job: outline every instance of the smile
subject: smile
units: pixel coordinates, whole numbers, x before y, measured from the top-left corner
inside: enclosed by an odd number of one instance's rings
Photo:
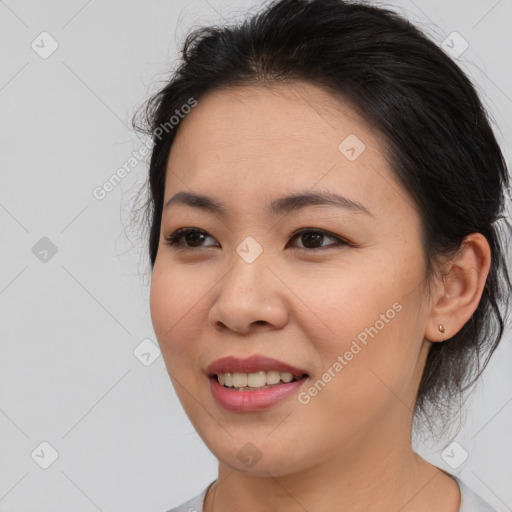
[[[235,389],[241,391],[251,391],[269,388],[280,383],[287,383],[301,379],[304,375],[296,376],[289,372],[267,371],[258,371],[260,372],[246,373],[235,372],[233,373],[223,373],[215,374],[219,383],[229,389]]]

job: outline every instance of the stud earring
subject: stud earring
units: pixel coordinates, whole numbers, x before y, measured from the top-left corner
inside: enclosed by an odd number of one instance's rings
[[[445,332],[445,327],[441,324],[439,324],[438,329],[443,335]]]

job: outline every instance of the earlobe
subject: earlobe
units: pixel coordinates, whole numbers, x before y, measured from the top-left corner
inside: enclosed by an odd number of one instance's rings
[[[441,324],[439,324],[438,329],[442,335],[443,334],[444,334],[446,330],[444,326]]]
[[[491,251],[487,240],[481,233],[474,233],[467,236],[462,243],[458,252],[442,265],[442,278],[437,287],[437,292],[432,303],[430,318],[425,331],[425,337],[434,342],[441,342],[455,335],[471,317],[477,308],[484,289],[491,262]]]

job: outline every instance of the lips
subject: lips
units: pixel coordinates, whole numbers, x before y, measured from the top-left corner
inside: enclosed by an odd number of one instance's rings
[[[254,355],[244,359],[238,357],[230,356],[218,359],[211,363],[207,368],[207,373],[209,377],[213,376],[220,373],[232,373],[236,372],[243,373],[250,373],[262,371],[274,371],[291,373],[294,377],[299,378],[308,373],[303,369],[295,367],[287,363],[275,359],[260,355]]]

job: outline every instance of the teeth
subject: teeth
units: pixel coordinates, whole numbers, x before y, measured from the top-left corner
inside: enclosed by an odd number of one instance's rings
[[[286,383],[291,382],[293,379],[293,375],[290,373],[281,373],[281,379]]]
[[[248,378],[247,374],[241,373],[233,373],[232,376],[232,386],[237,387],[245,387],[247,386]]]
[[[256,373],[244,374],[234,374],[237,375],[247,375],[246,382],[245,386],[252,387],[261,387],[267,385],[266,378],[266,372],[262,371]],[[240,385],[236,385],[235,383],[235,387],[243,387]]]
[[[265,388],[269,386],[277,384],[281,381],[288,383],[294,380],[298,380],[291,373],[274,371],[258,371],[260,372],[248,373],[242,373],[238,372],[230,373],[220,373],[216,375],[219,383],[227,387],[242,388],[254,388]]]

